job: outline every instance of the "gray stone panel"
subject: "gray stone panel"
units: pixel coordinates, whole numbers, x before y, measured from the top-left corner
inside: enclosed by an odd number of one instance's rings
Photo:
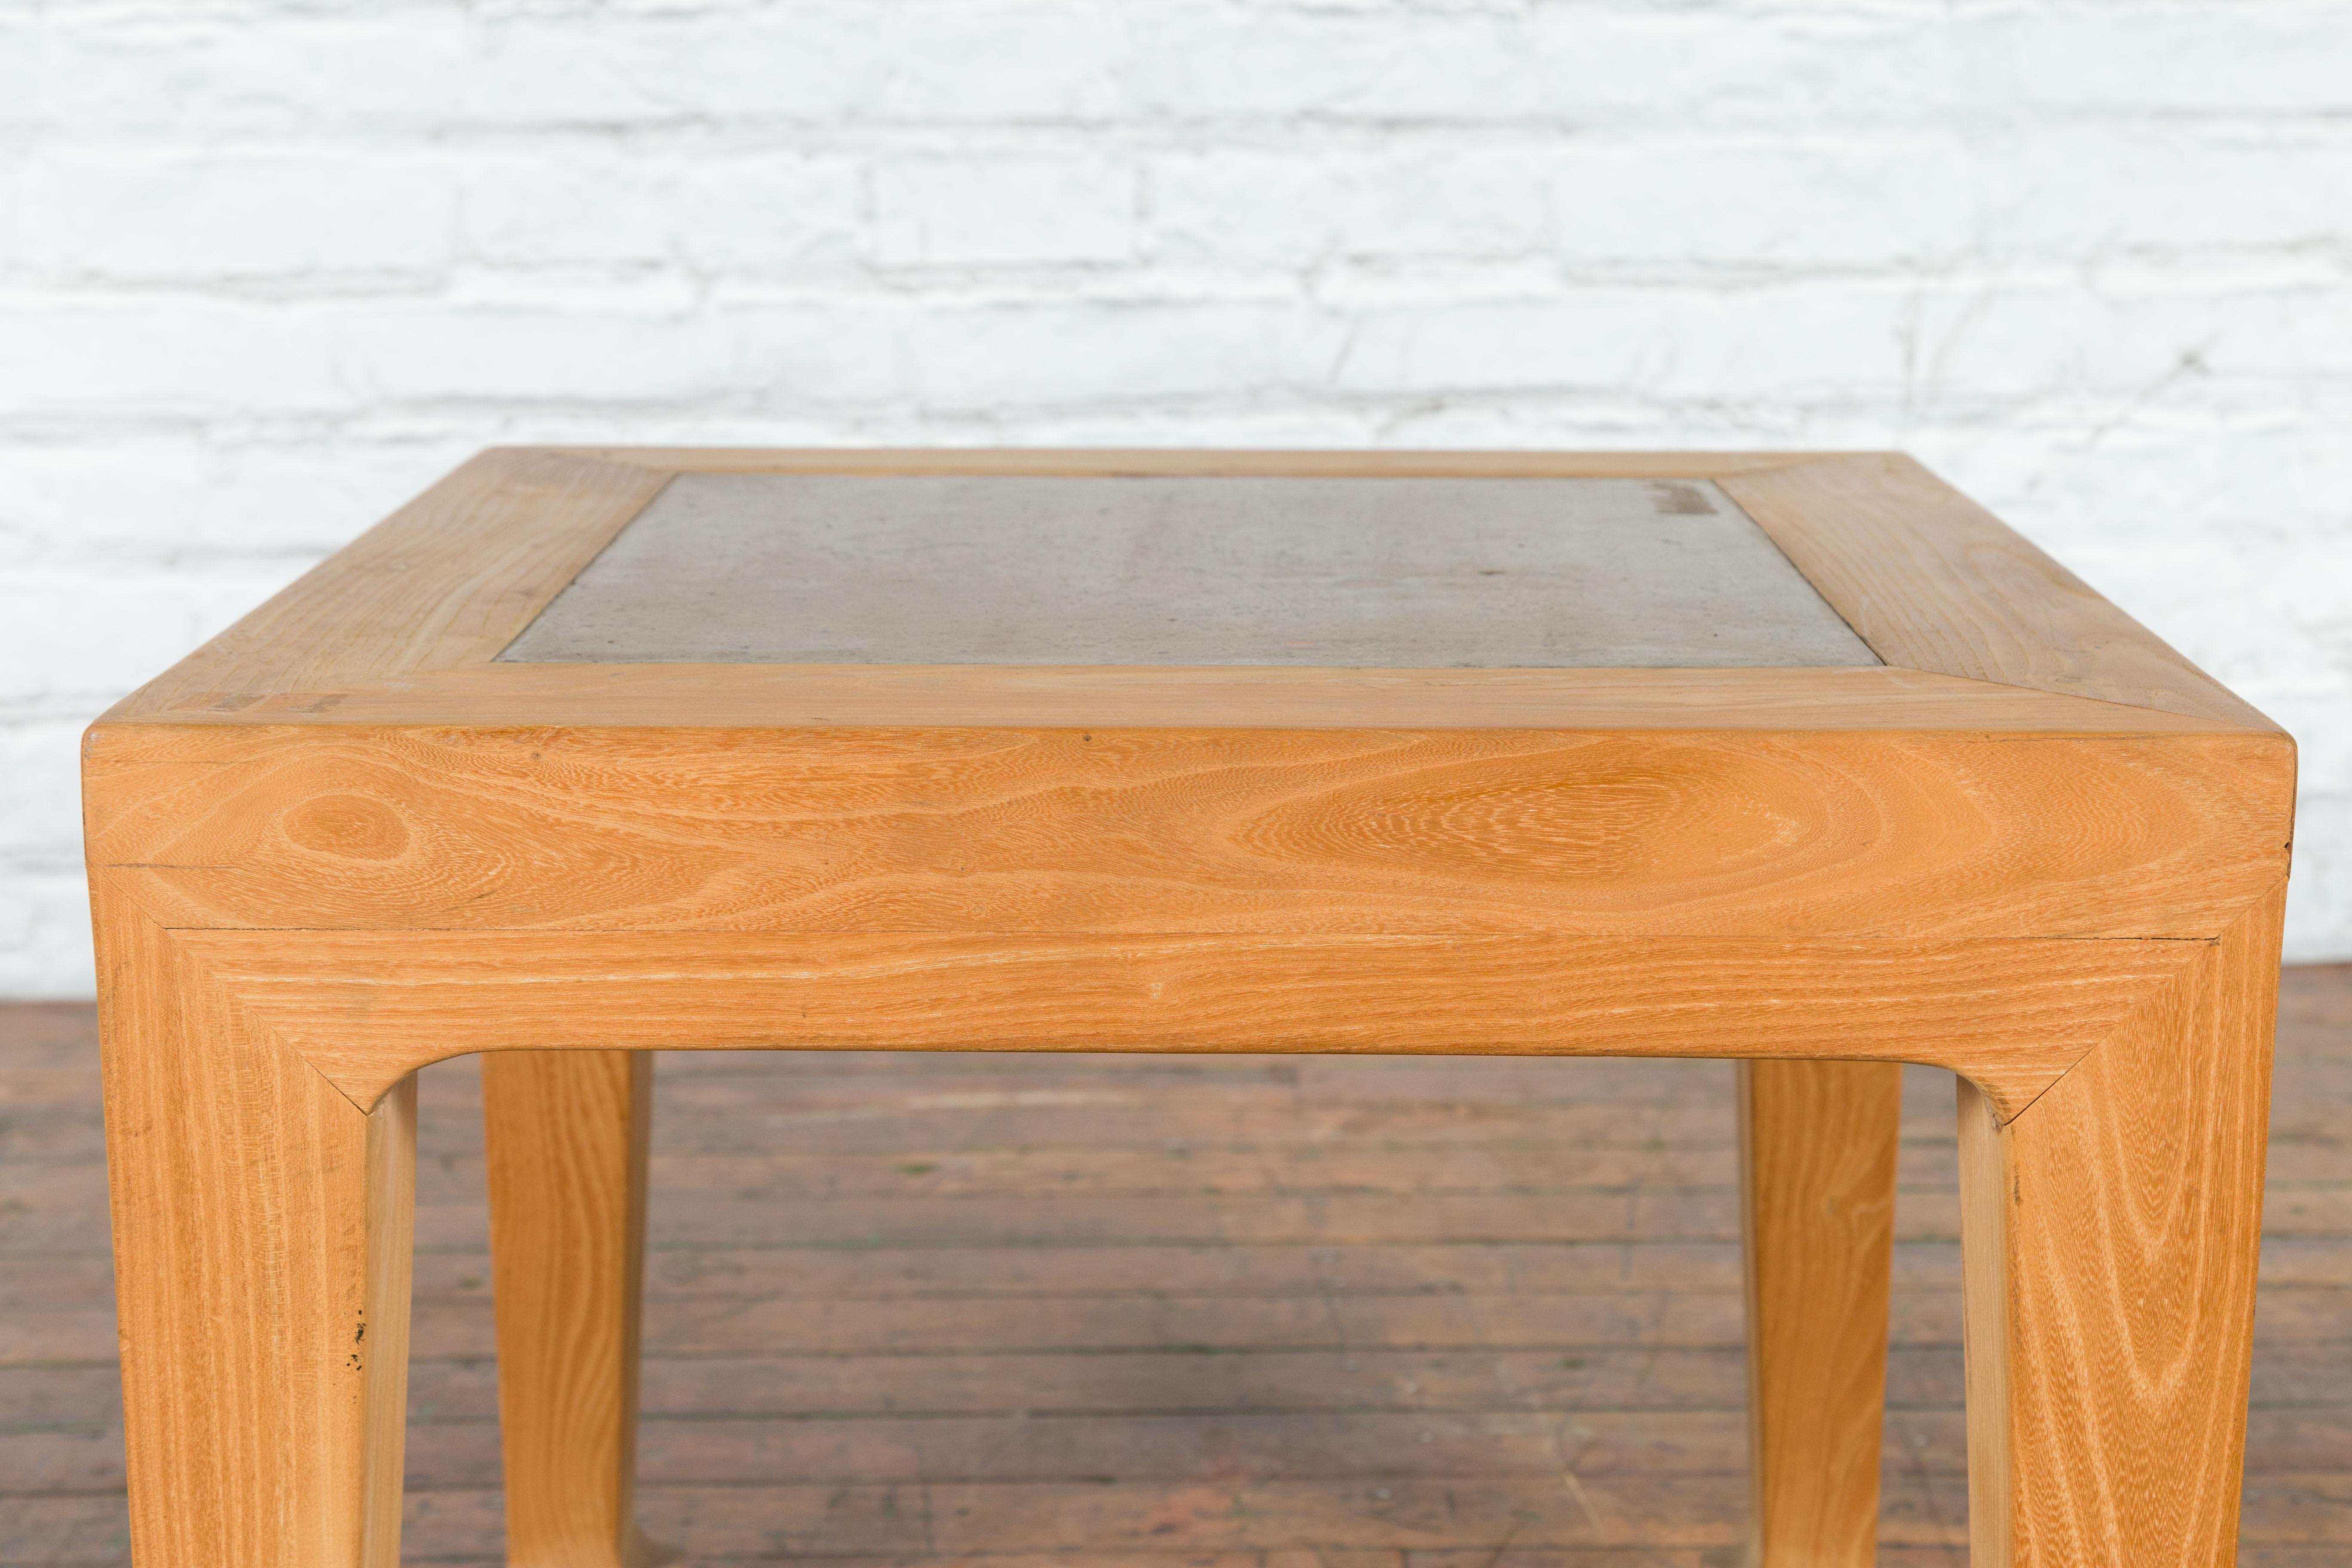
[[[1076,665],[1270,665],[1376,668],[1855,667],[1879,662],[1752,521],[1711,483],[1641,479],[845,477],[688,474],[676,479],[501,656],[516,661]]]

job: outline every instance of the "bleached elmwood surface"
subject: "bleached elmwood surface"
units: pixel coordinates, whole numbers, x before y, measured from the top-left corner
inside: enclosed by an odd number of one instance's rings
[[[76,737],[88,718],[482,444],[534,441],[1577,447],[1906,447],[1982,500],[2299,735],[2305,776],[2289,956],[2352,954],[2352,12],[2330,0],[1591,4],[1460,0],[1139,0],[385,5],[0,2],[0,994],[78,994],[91,984],[76,815]]]

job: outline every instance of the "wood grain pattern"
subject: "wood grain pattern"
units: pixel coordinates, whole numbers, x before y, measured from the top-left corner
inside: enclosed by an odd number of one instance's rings
[[[835,731],[832,731],[183,729],[108,736],[89,761],[91,863],[128,868],[154,917],[173,926],[408,929],[710,929],[823,931],[1433,933],[1506,931],[1614,935],[2209,937],[2284,872],[2292,744],[2270,735],[2011,736],[1794,732]]]
[[[304,705],[324,711],[349,690],[399,682],[415,672],[489,661],[661,488],[667,476],[644,468],[546,451],[492,449],[477,457],[110,711],[118,720],[185,710],[233,715],[289,693],[305,693]]]
[[[1852,457],[1726,479],[1722,487],[1774,540],[1863,638],[1889,664],[2212,718],[2255,730],[2275,729],[2267,720],[2042,552],[1905,456]]]
[[[2125,1026],[2023,1110],[2006,1120],[1965,1084],[1960,1092],[1972,1545],[1988,1561],[2027,1568],[2227,1568],[2236,1546],[2284,893],[2282,886],[2168,984],[2153,992]]]
[[[364,1153],[366,1163],[366,1323],[371,1337],[364,1349],[366,1427],[363,1449],[360,1562],[362,1568],[395,1568],[400,1561],[414,1256],[416,1135],[416,1079],[412,1072],[392,1086],[369,1112]]]
[[[668,1556],[642,1541],[634,1512],[647,1140],[651,1110],[651,1058],[642,1053],[595,1050],[501,1052],[484,1062],[482,1082],[497,1335],[508,1562],[511,1568],[644,1568]]]
[[[401,1083],[419,1064],[465,1051],[737,1046],[1709,1055],[1935,1062],[1970,1079],[1969,1220],[1982,1549],[1997,1561],[2185,1563],[2226,1536],[2259,1182],[2258,1029],[2292,817],[2293,742],[2061,569],[1904,458],[1787,455],[673,452],[488,452],[104,718],[85,739],[85,802],[105,970],[135,1516],[145,1564],[383,1565],[390,1372],[341,1362],[362,1305],[376,1344],[399,1340],[389,1241],[404,1224]],[[494,665],[495,655],[677,472],[1704,476],[1725,487],[1892,669],[1831,671],[773,669]],[[1810,1267],[1764,1253],[1759,1279]]]
[[[173,941],[263,1025],[363,1106],[423,1063],[477,1050],[623,1047],[1373,1052],[1785,1057],[1916,1060],[1966,1072],[2006,1108],[2021,1108],[2124,1021],[2143,996],[2206,949],[2194,942],[1800,942],[1526,937],[1226,937],[788,936],[761,933],[275,932],[174,931]]]
[[[2241,731],[2220,721],[1891,667],[1774,669],[1402,669],[1245,668],[678,664],[479,665],[419,672],[386,685],[273,693],[231,709],[178,709],[156,717],[180,727],[547,727],[767,729],[994,728],[1258,730],[1849,731],[2137,735]],[[99,749],[141,744],[156,731],[142,724],[106,723],[91,732]]]
[[[267,1034],[248,1030],[235,1004],[182,960],[171,940],[131,909],[100,897],[98,921],[110,1175],[133,1548],[142,1568],[395,1568],[406,1335],[413,1095],[389,1092],[372,1118]]]
[[[659,1535],[712,1558],[730,1541],[759,1559],[788,1554],[761,1531],[825,1530],[841,1563],[902,1554],[909,1568],[958,1561],[908,1536],[918,1486],[976,1510],[959,1541],[982,1561],[1100,1568],[1133,1521],[1200,1489],[1265,1508],[1300,1567],[1371,1562],[1375,1542],[1414,1527],[1423,1558],[1481,1568],[1517,1522],[1430,1510],[1391,1528],[1374,1489],[1409,1509],[1444,1485],[1507,1488],[1541,1514],[1501,1561],[1519,1565],[1526,1538],[1585,1518],[1559,1475],[1568,1462],[1607,1529],[1560,1550],[1579,1568],[1721,1568],[1737,1563],[1748,1489],[1731,1070],[1717,1062],[1424,1058],[844,1056],[791,1052],[671,1056],[658,1063],[640,1513]],[[124,1507],[95,1022],[84,1005],[0,1005],[0,1472],[13,1495],[0,1521],[0,1560],[32,1564],[113,1561]],[[2352,966],[2285,972],[2267,1184],[2277,1224],[2262,1259],[2241,1568],[2342,1568],[2352,1539],[2352,1376],[2340,1331],[2352,1318]],[[407,1544],[415,1560],[491,1568],[503,1561],[477,1058],[422,1072],[416,1362]],[[1909,1070],[1885,1487],[1884,1568],[1950,1568],[1965,1556],[1958,1228],[1949,1080]],[[1181,1568],[1223,1523],[1202,1510],[1148,1562]],[[1495,1242],[1482,1214],[1525,1240]]]
[[[1738,1065],[1743,1234],[1748,1322],[1750,1568],[1868,1568],[1876,1561],[1881,1456],[1902,1085],[1901,1067],[1887,1063],[1748,1060]]]

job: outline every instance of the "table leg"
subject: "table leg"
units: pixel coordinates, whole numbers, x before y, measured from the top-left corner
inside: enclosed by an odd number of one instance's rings
[[[492,1051],[482,1059],[509,1562],[512,1568],[636,1568],[668,1555],[643,1542],[633,1520],[641,1292],[652,1058],[637,1051]]]
[[[1738,1064],[1750,1398],[1750,1568],[1869,1568],[1875,1557],[1895,1193],[1902,1079],[1898,1063],[1746,1059]]]
[[[2006,1124],[1965,1080],[1959,1093],[1971,1557],[1982,1568],[2224,1568],[2235,1559],[2284,896],[2252,909],[2090,1055]]]
[[[97,906],[110,1186],[116,1264],[132,1553],[140,1568],[397,1568],[414,1196],[414,1078],[364,1113],[300,1058],[259,1030],[174,951],[170,933],[101,900]]]

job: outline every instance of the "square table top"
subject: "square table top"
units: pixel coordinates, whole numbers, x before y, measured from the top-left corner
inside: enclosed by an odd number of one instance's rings
[[[519,450],[479,456],[102,718],[84,739],[84,808],[94,900],[112,952],[153,943],[363,1108],[425,1060],[505,1047],[1418,1050],[1725,1055],[1900,1058],[1952,1067],[2014,1115],[2225,933],[2275,909],[2292,833],[2294,747],[2271,723],[2022,539],[1905,458],[1880,455]]]
[[[2272,724],[2030,544],[1906,458],[1885,455],[511,449],[488,451],[113,710],[109,723],[472,723],[1347,728],[2275,729]]]

